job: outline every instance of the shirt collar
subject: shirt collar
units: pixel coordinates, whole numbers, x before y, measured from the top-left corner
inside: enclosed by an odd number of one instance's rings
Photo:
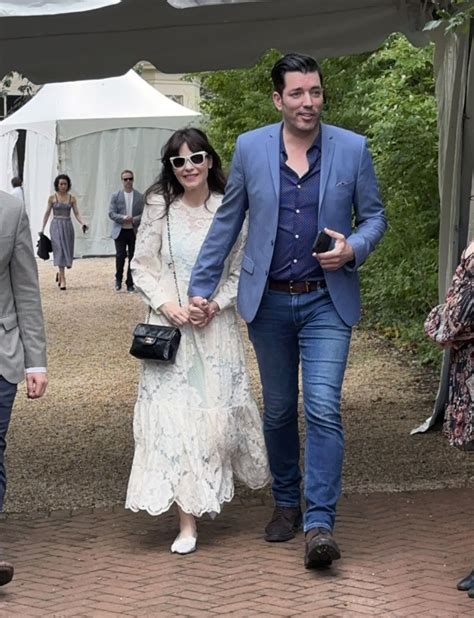
[[[311,152],[315,148],[321,152],[321,138],[322,128],[320,125],[320,129],[315,139],[310,147],[307,152]],[[280,130],[280,151],[283,156],[284,154],[285,160],[287,157],[287,155],[284,143],[283,136],[283,123]]]

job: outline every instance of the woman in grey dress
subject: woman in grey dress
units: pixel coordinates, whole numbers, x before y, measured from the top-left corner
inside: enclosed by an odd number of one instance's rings
[[[54,265],[58,267],[58,271],[56,275],[56,282],[61,290],[66,290],[65,268],[71,268],[74,254],[74,230],[71,219],[71,210],[73,211],[77,221],[81,224],[83,233],[87,232],[88,227],[82,220],[78,210],[76,198],[70,194],[71,181],[68,175],[64,174],[60,174],[56,178],[54,182],[55,193],[49,197],[46,211],[43,220],[42,231],[43,233],[49,218],[52,212],[53,217],[50,227],[50,233],[53,252]]]

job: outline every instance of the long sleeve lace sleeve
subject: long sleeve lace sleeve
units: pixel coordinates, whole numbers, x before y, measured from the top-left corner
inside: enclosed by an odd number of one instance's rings
[[[460,263],[456,270],[444,304],[439,305],[430,312],[424,326],[426,335],[443,347],[448,347],[474,338],[474,252],[466,258],[462,258]]]
[[[162,278],[163,271],[161,254],[163,229],[166,224],[165,205],[162,196],[156,194],[149,196],[144,207],[141,223],[137,235],[134,257],[131,265],[134,284],[148,305],[156,312],[162,304],[173,299],[173,292],[169,292]]]
[[[242,229],[232,250],[228,258],[228,262],[229,266],[227,276],[223,276],[214,296],[213,299],[219,306],[221,310],[233,305],[235,305],[237,294],[240,271],[248,229],[248,220],[246,219],[243,224]]]

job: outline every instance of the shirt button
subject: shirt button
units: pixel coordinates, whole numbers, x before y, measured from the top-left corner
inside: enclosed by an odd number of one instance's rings
[[[295,234],[295,238],[298,239],[299,239],[299,234]]]
[[[300,210],[298,209],[297,208],[295,212],[298,214],[300,213]]]
[[[295,259],[294,258],[293,263],[297,263],[298,261],[299,260]]]
[[[298,184],[297,187],[299,189],[301,189],[301,185]]]

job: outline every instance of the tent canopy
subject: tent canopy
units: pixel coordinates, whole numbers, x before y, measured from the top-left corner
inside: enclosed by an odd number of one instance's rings
[[[60,121],[58,140],[63,141],[92,132],[125,127],[175,128],[182,125],[182,120],[188,122],[200,114],[173,101],[156,90],[132,70],[125,75],[109,79],[47,84],[24,106],[0,123],[0,135],[15,129],[30,129],[35,128],[41,133],[48,124]]]
[[[104,255],[114,253],[113,244],[110,239],[110,222],[107,211],[111,193],[121,187],[120,172],[126,168],[136,171],[137,189],[144,189],[152,183],[161,166],[160,157],[162,146],[174,130],[196,122],[200,114],[178,104],[161,94],[131,70],[125,75],[108,79],[47,84],[22,108],[0,123],[0,158],[12,162],[18,129],[26,130],[25,164],[23,177],[25,197],[34,240],[41,226],[48,196],[53,191],[52,182],[57,173],[65,172],[70,175],[81,214],[91,225],[87,237],[77,234],[76,255]],[[0,189],[8,191],[14,165],[0,165]]]
[[[0,76],[14,69],[38,83],[115,75],[123,73],[139,60],[149,60],[162,72],[187,72],[253,65],[263,52],[272,47],[285,51],[295,50],[312,54],[320,58],[361,52],[377,48],[391,32],[403,32],[414,45],[424,45],[428,40],[422,29],[429,15],[424,12],[425,3],[421,0],[249,0],[245,2],[193,0],[125,0],[117,4],[106,0],[57,0],[53,3],[34,0],[0,2],[0,16],[2,5],[9,6],[11,15],[15,4],[18,17],[0,18]],[[44,10],[91,7],[105,3],[109,5],[93,11],[45,16]],[[31,15],[25,17],[28,8]]]

